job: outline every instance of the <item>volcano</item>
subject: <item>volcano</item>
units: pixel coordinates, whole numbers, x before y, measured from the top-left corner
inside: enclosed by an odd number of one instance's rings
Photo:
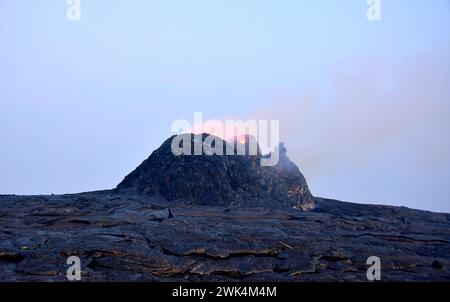
[[[238,151],[239,139],[228,142],[209,134],[184,134],[190,142],[191,149],[199,140],[203,145],[208,137],[218,145],[223,146],[223,155],[209,154],[194,155],[194,150],[189,154],[175,155],[171,147],[174,136],[168,139],[118,185],[116,189],[119,192],[132,192],[163,196],[169,201],[174,201],[187,204],[217,206],[287,208],[310,210],[314,208],[314,201],[307,184],[305,178],[298,168],[287,156],[287,151],[283,144],[279,145],[274,152],[278,152],[279,159],[277,164],[273,166],[261,166],[261,159],[272,156],[272,154],[261,156],[258,145],[253,156],[249,151],[248,145],[243,147],[247,152],[241,155]],[[241,140],[244,145],[252,140],[248,138]],[[231,156],[226,150],[233,150]]]
[[[238,155],[238,147],[247,147],[251,139],[237,137],[231,145],[215,137],[215,144],[224,143],[223,148],[232,151],[233,155],[175,155],[172,150],[173,137],[168,139],[114,189],[72,194],[24,196],[16,195],[0,195],[0,281],[67,281],[67,261],[69,256],[80,257],[82,281],[162,281],[255,282],[346,281],[353,282],[368,281],[368,259],[375,255],[382,263],[382,281],[450,281],[450,214],[429,212],[400,207],[351,203],[311,196],[305,179],[297,166],[288,159],[286,148],[281,143],[275,151],[279,155],[277,164],[273,166],[260,165],[265,158],[274,154],[262,155],[257,147],[254,155]],[[187,134],[188,139],[182,144],[199,142],[203,145],[207,136]]]

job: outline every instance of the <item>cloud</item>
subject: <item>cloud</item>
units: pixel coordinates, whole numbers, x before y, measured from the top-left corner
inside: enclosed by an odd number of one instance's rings
[[[320,87],[312,87],[302,90],[301,94],[296,96],[282,97],[254,112],[251,118],[264,119],[280,119],[281,139],[286,142],[289,156],[299,165],[306,175],[317,177],[323,174],[330,174],[337,169],[367,166],[375,159],[379,160],[399,152],[414,157],[417,165],[427,169],[450,165],[450,62],[448,57],[424,56],[406,59],[400,63],[390,64],[381,60],[362,60],[349,64],[350,68],[333,70],[331,87],[325,95]]]

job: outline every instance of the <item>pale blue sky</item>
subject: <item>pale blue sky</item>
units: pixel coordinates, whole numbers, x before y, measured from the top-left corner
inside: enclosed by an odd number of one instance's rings
[[[82,18],[78,23],[66,20],[66,0],[0,0],[0,193],[30,194],[74,192],[112,188],[170,135],[170,125],[176,118],[192,119],[194,111],[202,111],[206,118],[222,118],[228,116],[247,118],[274,113],[273,118],[280,118],[282,133],[290,156],[302,169],[315,195],[360,202],[383,203],[450,212],[449,96],[450,44],[450,0],[382,0],[382,21],[370,22],[366,19],[366,0],[277,1],[251,0],[243,1],[148,1],[81,0]],[[315,100],[314,110],[303,104],[312,92]],[[311,118],[305,127],[300,125],[296,114]],[[296,132],[298,126],[308,130]],[[364,116],[373,112],[376,118]],[[320,111],[310,115],[309,110]]]

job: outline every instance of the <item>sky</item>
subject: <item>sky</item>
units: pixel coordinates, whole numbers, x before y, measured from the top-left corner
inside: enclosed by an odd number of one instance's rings
[[[301,0],[131,1],[81,0],[81,17],[79,21],[68,21],[66,14],[68,7],[65,0],[0,0],[0,194],[59,194],[113,188],[169,136],[172,122],[178,119],[192,120],[195,112],[202,112],[205,119],[279,119],[281,140],[285,142],[289,156],[304,174],[314,195],[356,202],[395,205],[442,212],[450,211],[450,0],[381,0],[381,21],[368,21],[366,0]]]

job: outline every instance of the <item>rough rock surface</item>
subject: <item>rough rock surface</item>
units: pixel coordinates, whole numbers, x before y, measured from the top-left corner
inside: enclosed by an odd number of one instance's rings
[[[233,155],[194,155],[195,141],[204,142],[209,134],[185,134],[186,141],[190,143],[190,155],[173,155],[171,147],[173,137],[168,139],[120,183],[117,188],[117,192],[126,192],[133,191],[150,195],[159,194],[171,201],[176,200],[182,203],[201,205],[288,208],[293,207],[308,210],[314,208],[314,202],[305,179],[295,164],[288,159],[284,145],[279,145],[279,160],[276,166],[262,166],[260,163],[262,154],[248,155],[248,145],[246,155],[237,155],[237,148],[217,137],[212,136],[214,143],[222,146],[222,154],[227,154],[227,148],[231,149]]]
[[[81,257],[82,281],[333,281],[366,281],[367,257],[380,256],[382,270],[381,277],[383,281],[450,281],[450,215],[421,211],[398,207],[355,204],[316,198],[316,209],[307,212],[291,209],[253,208],[186,205],[175,201],[171,202],[155,196],[122,194],[113,190],[67,195],[43,196],[24,196],[0,195],[0,281],[66,281],[67,257],[74,255]]]
[[[280,161],[275,167],[260,166],[261,154],[242,156],[175,156],[171,151],[170,138],[134,171],[114,190],[62,195],[40,196],[0,195],[0,281],[66,281],[67,261],[68,256],[78,256],[81,261],[83,281],[349,281],[366,281],[367,257],[378,256],[381,260],[383,281],[450,281],[450,215],[415,210],[399,207],[354,204],[312,197],[304,178],[296,166],[286,157],[286,149],[280,144]],[[203,135],[191,139],[205,139]]]

